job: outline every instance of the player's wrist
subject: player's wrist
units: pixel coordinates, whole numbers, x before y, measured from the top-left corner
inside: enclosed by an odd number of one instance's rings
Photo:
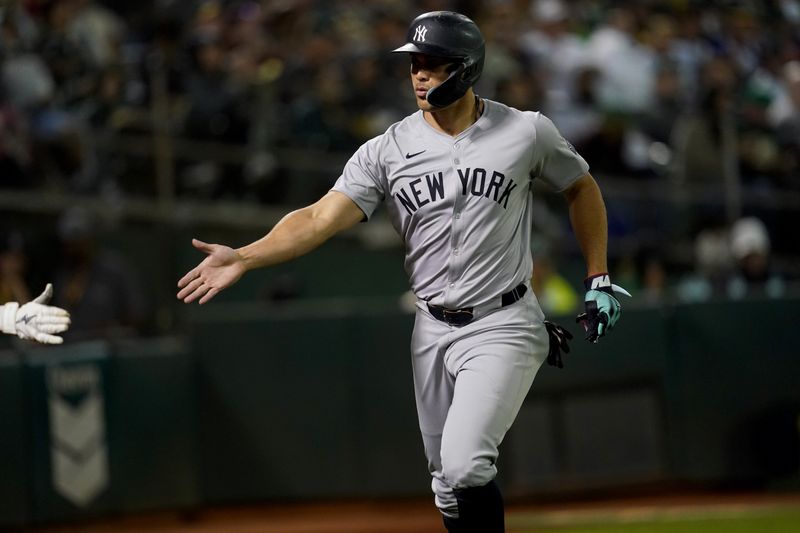
[[[16,334],[16,315],[20,305],[16,302],[8,302],[0,307],[0,329],[7,334]]]
[[[252,245],[248,245],[239,248],[231,249],[233,259],[232,263],[240,269],[240,274],[243,274],[250,270],[256,269],[261,266],[260,259],[256,253],[252,249]]]
[[[585,291],[596,290],[608,293],[609,294],[613,294],[613,288],[609,272],[597,272],[599,273],[592,274],[586,277],[583,282]]]

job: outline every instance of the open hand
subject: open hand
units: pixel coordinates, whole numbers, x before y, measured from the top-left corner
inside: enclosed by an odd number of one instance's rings
[[[191,303],[199,298],[199,304],[204,304],[222,290],[232,285],[239,280],[246,270],[241,257],[237,252],[228,246],[206,243],[197,239],[193,239],[192,244],[196,248],[208,255],[198,266],[191,270],[178,281],[178,289],[177,298],[182,300],[186,303]]]
[[[17,308],[13,308],[15,312],[11,323],[2,328],[10,333],[15,334],[22,339],[29,339],[46,344],[59,344],[63,343],[63,338],[55,334],[65,332],[70,326],[70,316],[67,311],[59,307],[47,305],[53,293],[53,285],[48,283],[43,293],[33,300]]]

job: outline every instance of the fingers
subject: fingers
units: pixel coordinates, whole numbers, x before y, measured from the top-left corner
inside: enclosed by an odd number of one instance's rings
[[[570,348],[568,343],[567,340],[562,338],[559,344],[561,348],[565,353],[569,353],[570,352]]]
[[[205,295],[208,291],[210,287],[204,286],[201,281],[201,284],[195,285],[193,289],[186,288],[179,293],[178,297],[183,300],[184,303],[191,303],[201,297]]]
[[[40,304],[32,301],[19,308],[18,318],[27,315],[35,319],[35,323],[64,323],[69,324],[70,320],[70,313],[64,309],[59,307]],[[30,320],[28,317],[24,320]]]
[[[202,304],[214,297],[221,289],[210,284],[199,275],[192,279],[188,275],[179,282],[179,286],[184,285],[182,289],[177,294],[177,298],[181,300],[185,303],[191,303],[199,298],[202,298],[199,303]]]
[[[585,302],[586,312],[579,314],[576,318],[576,322],[581,323],[586,333],[586,340],[593,343],[597,343],[600,338],[608,334],[613,328],[619,317],[621,308],[615,298],[605,293],[598,293],[598,300],[588,299]]]
[[[198,269],[192,269],[179,280],[177,285],[180,289],[184,287],[193,280],[195,280],[199,275]]]
[[[556,330],[559,336],[559,338],[563,339],[563,342],[567,342],[565,341],[570,340],[574,337],[573,336],[570,331],[559,325],[557,325]]]
[[[566,332],[563,328],[559,328],[553,331],[553,338],[564,351],[569,352],[568,340],[572,336],[567,337],[568,332]]]
[[[555,323],[545,320],[544,323],[549,339],[549,343],[547,359],[548,364],[559,368],[563,368],[563,364],[561,352],[569,353],[570,351],[568,340],[573,337],[571,333],[563,327]]]
[[[63,343],[63,339],[53,334],[65,332],[69,328],[71,321],[69,314],[61,308],[45,306],[37,304],[31,304],[31,314],[26,314],[26,320],[19,320],[17,326],[17,335],[22,339],[32,339],[38,342],[46,344],[59,344]]]
[[[177,298],[183,300],[192,293],[196,290],[203,284],[203,280],[199,277],[191,278],[185,278],[180,281],[178,285],[184,287],[177,293]]]
[[[609,316],[604,310],[597,315],[596,324],[594,325],[593,336],[592,342],[597,343],[601,337],[605,336],[607,332],[611,329],[609,325]]]
[[[197,281],[201,274],[200,269],[202,264],[186,273],[179,281],[177,285],[179,289],[184,289],[177,294],[178,299],[184,299],[186,295],[190,294],[197,286],[191,287],[192,283]],[[211,254],[213,251],[213,245],[204,242],[197,239],[192,239],[192,245],[199,250],[207,254]]]
[[[213,252],[213,245],[202,241],[198,239],[192,239],[192,245],[199,250],[205,253],[209,254]]]
[[[596,343],[601,335],[600,331],[600,327],[601,323],[597,314],[593,313],[591,317],[587,317],[581,322],[583,326],[586,333],[585,339],[592,343]]]
[[[203,282],[203,280],[197,279],[179,293],[178,297],[182,299],[186,303],[191,303],[200,298],[199,304],[203,304],[215,296],[222,289]]]
[[[183,300],[184,303],[191,303],[199,298],[200,298],[199,304],[205,303],[221,291],[221,287],[216,287],[199,277],[189,282],[183,289],[182,289],[177,293],[177,298]]]
[[[205,303],[211,299],[219,292],[220,292],[220,289],[216,288],[212,288],[200,299],[199,304],[202,304],[201,305]]]
[[[64,319],[56,321],[49,321],[45,322],[39,321],[36,326],[39,331],[50,334],[55,333],[60,333],[66,331],[69,327],[70,323],[69,319],[63,320]]]
[[[45,306],[43,311],[39,314],[44,317],[47,317],[49,322],[51,318],[52,319],[57,322],[61,322],[64,318],[68,325],[70,320],[70,315],[68,311],[59,307],[53,306]]]
[[[178,282],[178,287],[181,288],[185,286],[200,275],[199,266],[187,272]],[[211,244],[192,238],[192,245],[199,250],[203,251],[205,253],[209,254],[213,252],[213,247]]]
[[[53,287],[51,283],[47,283],[45,288],[43,292],[38,297],[33,300],[34,303],[41,304],[45,304],[49,301],[52,296],[53,292]]]
[[[49,334],[42,332],[38,332],[33,336],[34,340],[40,343],[47,344],[63,344],[63,338],[58,336]]]

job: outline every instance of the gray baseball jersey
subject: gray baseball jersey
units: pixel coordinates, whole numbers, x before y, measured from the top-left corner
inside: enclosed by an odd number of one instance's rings
[[[392,223],[406,244],[405,264],[412,289],[419,299],[411,345],[415,392],[420,427],[437,506],[445,516],[457,516],[458,508],[453,489],[484,485],[495,477],[498,448],[514,419],[548,351],[548,335],[543,324],[544,316],[528,283],[532,270],[530,243],[533,179],[541,179],[556,190],[563,190],[588,171],[588,165],[561,136],[551,121],[539,113],[523,112],[486,99],[482,117],[455,138],[437,131],[425,121],[420,110],[363,145],[351,158],[333,189],[350,197],[369,218],[380,204],[385,204]],[[473,308],[475,319],[460,327],[436,319],[427,304],[454,309]],[[505,306],[501,296],[524,282],[528,289],[521,300]]]
[[[421,299],[450,308],[482,305],[529,278],[532,270],[530,243],[532,198],[530,182],[537,177],[557,190],[562,190],[588,171],[588,166],[544,115],[534,112],[524,112],[485,99],[484,113],[475,123],[455,138],[437,131],[425,121],[421,110],[393,125],[383,134],[362,145],[349,161],[333,189],[349,196],[369,218],[380,203],[385,203],[392,223],[406,244],[405,265],[413,292]]]

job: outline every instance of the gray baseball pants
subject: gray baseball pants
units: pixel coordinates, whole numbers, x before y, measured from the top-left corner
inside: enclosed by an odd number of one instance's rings
[[[494,479],[499,446],[515,418],[539,368],[546,359],[549,341],[543,321],[544,315],[533,292],[529,289],[524,297],[511,305],[490,310],[462,327],[452,326],[431,316],[425,302],[418,302],[412,342],[413,370],[418,418],[437,506],[445,516],[458,517],[458,508],[453,489],[482,486]]]

